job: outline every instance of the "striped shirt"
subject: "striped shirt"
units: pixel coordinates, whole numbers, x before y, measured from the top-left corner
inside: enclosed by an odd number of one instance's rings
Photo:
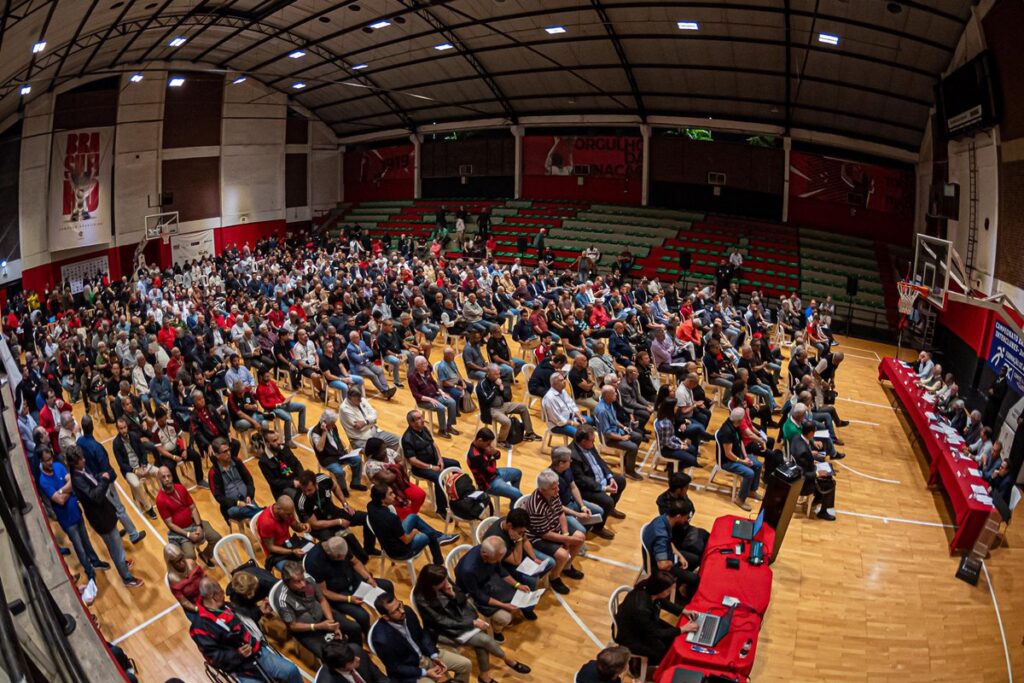
[[[561,518],[563,513],[560,500],[556,497],[550,501],[543,497],[540,490],[535,490],[528,498],[523,507],[529,515],[529,526],[526,534],[532,543],[542,539],[545,533],[553,532],[561,532]]]

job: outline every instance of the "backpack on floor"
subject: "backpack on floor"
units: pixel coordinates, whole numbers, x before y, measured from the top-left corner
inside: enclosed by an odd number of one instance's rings
[[[517,416],[509,416],[510,424],[506,441],[513,445],[521,443],[523,441],[525,434],[525,429],[522,421]]]
[[[446,484],[446,492],[452,512],[460,518],[465,519],[480,519],[485,510],[490,508],[491,504],[489,499],[484,492],[477,490],[472,477],[463,471],[458,476],[450,478]]]

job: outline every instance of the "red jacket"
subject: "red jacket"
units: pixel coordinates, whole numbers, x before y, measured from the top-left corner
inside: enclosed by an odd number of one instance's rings
[[[272,380],[267,383],[260,383],[257,387],[256,392],[259,403],[267,410],[271,410],[285,401],[285,398],[277,386]]]

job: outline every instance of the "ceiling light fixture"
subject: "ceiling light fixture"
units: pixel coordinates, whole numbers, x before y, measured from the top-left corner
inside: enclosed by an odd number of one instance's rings
[[[43,52],[45,49],[47,44],[45,40],[41,40],[34,44],[32,48],[32,53],[37,54]]]
[[[677,24],[678,29],[683,30],[687,30],[696,31],[700,28],[698,23],[694,21],[678,21]]]
[[[434,49],[438,51],[445,51],[455,48],[451,43],[443,43],[435,46],[434,45]]]
[[[31,85],[26,84],[20,88],[20,94],[23,96],[29,95],[32,89]]]
[[[131,83],[137,83],[143,80],[144,76],[140,73],[133,73],[129,79]]]
[[[389,26],[392,24],[386,20],[380,20],[370,25],[369,24],[369,28],[374,29],[381,29]]]
[[[300,90],[306,87],[306,84],[303,82],[295,82],[297,83],[293,83],[291,87],[296,90]]]
[[[368,64],[364,63],[356,65],[355,65],[351,67],[353,71],[354,70],[360,70],[364,69],[368,67]]]
[[[242,75],[233,80],[233,84],[240,84],[246,81],[247,79],[248,78],[243,75]]]
[[[174,76],[170,78],[168,83],[169,87],[181,87],[185,82],[185,78],[181,76]]]
[[[296,50],[288,54],[289,58],[296,59],[303,58],[306,54],[306,52],[302,50]]]
[[[838,45],[840,41],[839,36],[831,34],[824,33],[820,33],[818,37],[818,41],[830,45]]]
[[[553,35],[562,34],[567,33],[567,29],[563,26],[557,25],[559,26],[549,26],[544,29],[548,34]]]
[[[169,42],[169,46],[175,48],[179,47],[183,45],[187,42],[187,38],[183,36],[179,36],[174,38]]]

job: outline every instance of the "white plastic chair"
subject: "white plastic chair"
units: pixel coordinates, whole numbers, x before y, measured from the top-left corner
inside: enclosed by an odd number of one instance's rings
[[[491,525],[500,521],[500,517],[496,516],[490,516],[481,521],[477,526],[475,534],[475,540],[477,544],[481,544]]]
[[[475,546],[468,544],[461,544],[450,550],[445,559],[445,567],[450,577],[454,580],[456,566],[463,556]]]
[[[426,548],[422,549],[412,557],[404,559],[396,559],[389,556],[381,545],[380,566],[380,575],[384,577],[388,563],[393,566],[399,563],[405,563],[408,569],[410,576],[410,583],[415,583],[416,575],[415,560],[420,557]],[[376,537],[376,533],[373,529],[368,517],[365,524]]]
[[[611,620],[611,628],[612,640],[616,642],[616,627],[615,616],[623,599],[632,588],[629,586],[620,586],[614,590],[609,599],[608,605],[608,609]],[[647,677],[648,659],[644,656],[630,654],[632,658],[638,659],[640,663],[639,680],[646,681]]]
[[[246,563],[250,559],[256,562],[256,555],[250,539],[244,534],[230,534],[221,538],[214,547],[212,555],[216,564],[226,576],[230,576],[231,572],[239,566]],[[245,557],[239,550],[239,543],[245,552]]]
[[[542,439],[540,449],[541,453],[550,453],[554,450],[553,440],[560,437],[563,441],[562,446],[568,446],[572,438],[565,434],[561,434],[553,432],[548,418],[547,411],[541,401],[541,420],[545,423],[546,429]]]
[[[529,497],[528,495],[524,495],[516,501],[512,508],[516,509],[520,509],[524,508]]]
[[[373,637],[375,630],[381,622],[381,620],[376,620],[371,626],[368,632],[366,637],[367,645],[371,653],[375,656],[379,656],[374,646],[373,641]]]
[[[708,483],[709,487],[715,483],[715,477],[720,474],[731,476],[731,495],[734,500],[736,498],[741,476],[726,470],[720,465],[725,453],[716,431],[715,437],[716,449],[716,461],[709,476]]]
[[[651,574],[651,558],[652,556],[649,550],[643,542],[643,535],[649,526],[650,522],[643,524],[640,530],[639,538],[640,542],[641,560],[641,567],[637,579],[637,581]]]

